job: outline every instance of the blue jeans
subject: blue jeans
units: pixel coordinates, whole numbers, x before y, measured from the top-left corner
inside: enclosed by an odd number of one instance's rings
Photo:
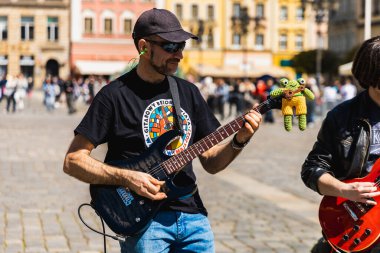
[[[214,245],[214,237],[208,218],[202,214],[193,214],[171,211],[161,211],[156,216],[146,231],[136,236],[127,238],[125,242],[121,242],[121,253],[193,253],[211,253],[215,252]]]

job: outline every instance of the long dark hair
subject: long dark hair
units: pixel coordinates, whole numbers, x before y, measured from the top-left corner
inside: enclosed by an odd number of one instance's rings
[[[357,80],[362,88],[367,89],[371,86],[376,88],[380,88],[380,36],[376,36],[363,42],[363,43],[358,50],[355,55],[352,67],[352,71],[353,75]]]

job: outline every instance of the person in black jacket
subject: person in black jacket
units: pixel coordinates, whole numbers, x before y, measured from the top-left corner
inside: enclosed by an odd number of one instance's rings
[[[378,205],[373,197],[380,196],[378,185],[373,182],[358,182],[346,183],[341,180],[363,177],[371,171],[373,165],[380,155],[380,36],[376,36],[364,42],[356,53],[353,63],[352,70],[353,75],[364,90],[354,98],[338,105],[329,112],[324,120],[315,143],[311,151],[308,155],[302,167],[301,177],[306,186],[322,195],[341,197],[359,203],[370,205]],[[333,252],[330,245],[323,238],[313,247],[312,252]],[[380,252],[380,246],[376,246],[371,252]]]

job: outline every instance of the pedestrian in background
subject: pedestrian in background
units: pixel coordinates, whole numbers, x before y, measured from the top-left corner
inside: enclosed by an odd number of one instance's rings
[[[345,80],[344,84],[341,86],[340,93],[342,97],[342,101],[345,101],[351,99],[356,95],[357,91],[357,90],[356,86],[352,83],[352,79],[350,77],[346,77]]]
[[[220,116],[220,120],[224,120],[225,116],[225,106],[229,98],[229,85],[221,78],[220,78],[216,80],[215,98],[216,102],[217,113],[218,112]]]
[[[264,100],[265,101],[272,91],[276,89],[278,86],[275,84],[273,79],[271,78],[267,80],[266,85],[266,89],[264,97],[265,97]],[[264,118],[264,122],[270,123],[274,123],[275,121],[274,115],[272,110],[269,110],[269,111],[265,113]]]
[[[1,102],[5,96],[4,92],[5,92],[6,85],[7,83],[6,74],[4,74],[1,76],[0,83],[0,104]]]
[[[341,197],[357,203],[362,203],[370,206],[378,204],[372,198],[380,195],[379,188],[375,182],[359,182],[345,183],[341,180],[363,177],[371,172],[373,164],[380,156],[380,74],[379,70],[380,54],[380,36],[376,36],[364,42],[355,55],[352,68],[352,73],[364,91],[353,98],[338,105],[328,113],[319,131],[317,139],[311,151],[308,155],[302,167],[301,177],[306,186],[322,195]],[[333,251],[329,244],[322,238],[311,251],[315,253],[328,253]],[[364,252],[380,253],[379,244],[375,249]],[[380,227],[380,221],[374,219],[374,225]],[[338,226],[345,226],[343,223]]]
[[[232,79],[230,83],[229,100],[229,116],[232,116],[233,114],[234,109],[235,107],[235,112],[234,116],[236,117],[241,115],[243,111],[244,103],[244,95],[240,90],[240,86],[241,80]]]
[[[64,83],[64,91],[66,99],[67,108],[68,110],[68,114],[72,114],[76,112],[77,110],[75,106],[75,88],[77,81],[77,79],[78,75],[72,72]]]
[[[324,108],[323,112],[327,112],[329,111],[336,106],[338,102],[340,97],[338,91],[339,91],[337,86],[335,81],[333,84],[329,84],[324,87],[323,89],[322,96],[322,100]]]
[[[43,83],[44,99],[44,103],[48,111],[51,112],[55,109],[56,97],[56,91],[59,90],[58,84],[56,84],[53,80],[51,76],[48,76],[45,80],[44,85]]]

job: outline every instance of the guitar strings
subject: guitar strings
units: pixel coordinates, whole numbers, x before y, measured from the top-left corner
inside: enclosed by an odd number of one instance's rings
[[[153,168],[147,173],[153,176],[157,173],[164,170],[165,172],[165,168],[166,168],[171,165],[176,165],[170,160],[175,160],[175,159],[180,156],[184,156],[182,152],[172,157]],[[203,141],[209,140],[210,136],[217,132],[218,131],[216,131],[190,146],[187,150],[188,152],[192,151],[197,151],[196,144]],[[241,120],[243,123],[244,121],[244,115],[245,115],[249,113],[245,113],[234,120],[230,122],[223,127],[225,127],[229,126],[235,122],[239,124]],[[260,109],[269,103],[269,99],[261,103],[256,107],[251,109],[258,111],[256,112],[260,112]],[[195,158],[193,158],[189,161],[188,161],[184,164],[180,164],[181,167],[178,167],[180,168],[184,167],[189,162]],[[173,172],[179,169],[175,168]],[[197,154],[196,152],[194,153]]]

